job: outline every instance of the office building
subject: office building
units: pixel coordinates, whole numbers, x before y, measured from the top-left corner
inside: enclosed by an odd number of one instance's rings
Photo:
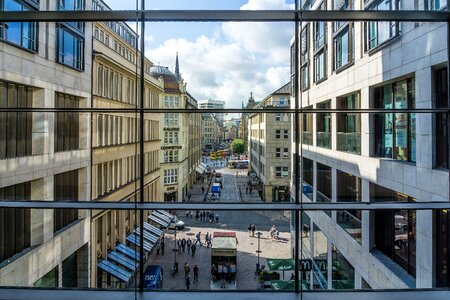
[[[131,113],[94,112],[92,117],[92,198],[96,201],[139,201],[136,185],[140,180],[140,161],[141,157],[138,143],[140,142],[139,115]],[[140,106],[140,99],[138,93],[140,86],[140,76],[136,76],[136,64],[140,63],[140,52],[136,51],[138,35],[125,22],[94,22],[93,27],[93,53],[92,100],[93,108],[108,109],[132,109]],[[114,280],[108,279],[106,272],[97,273],[97,265],[108,257],[108,253],[113,250],[120,244],[126,244],[126,238],[135,228],[137,217],[134,211],[100,210],[92,214],[91,249],[91,286],[96,287],[115,286]],[[155,113],[145,113],[144,118],[144,201],[149,202],[162,201],[160,182],[160,116]],[[145,57],[144,76],[144,108],[159,108],[163,92],[163,83],[149,74],[153,63]],[[111,10],[102,0],[94,0],[94,10]]]
[[[447,58],[446,25],[441,23],[355,22],[304,22],[301,27],[300,64],[300,101],[302,109],[322,109],[321,113],[304,112],[302,116],[302,157],[303,201],[368,203],[381,202],[406,203],[448,201],[449,183],[446,115],[439,113],[417,113],[401,112],[402,109],[427,109],[447,107]],[[449,221],[447,210],[387,210],[365,211],[351,209],[336,211],[311,211],[304,214],[302,228],[309,232],[302,239],[304,255],[329,260],[327,272],[314,271],[309,275],[310,288],[317,289],[366,288],[381,289],[449,287],[448,267],[449,255],[447,226]],[[344,10],[362,9],[403,10],[424,9],[424,1],[371,1],[365,5],[360,1],[313,1],[303,4],[313,10],[337,9]],[[348,112],[334,113],[329,110],[388,109],[394,113],[368,113]]]
[[[37,201],[89,201],[91,185],[90,164],[91,131],[90,114],[72,111],[59,112],[31,111],[21,112],[0,112],[0,201],[18,200]],[[77,109],[91,106],[92,28],[91,23],[65,22],[43,22],[3,23],[0,27],[0,107],[23,109]],[[0,286],[35,287],[75,287],[82,288],[89,287],[90,211],[81,209],[52,209],[4,208],[0,209]],[[60,2],[51,0],[47,1],[8,1],[13,10],[76,10],[91,9],[91,1]],[[3,0],[1,10],[5,9]]]

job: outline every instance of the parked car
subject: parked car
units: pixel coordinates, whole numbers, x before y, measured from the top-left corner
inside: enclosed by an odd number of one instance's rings
[[[144,274],[144,288],[147,289],[160,289],[162,288],[163,280],[163,270],[161,266],[155,265],[150,265],[146,267]]]
[[[181,230],[185,228],[185,223],[177,218],[175,215],[171,221],[172,222],[168,225],[168,229],[174,230],[173,229],[177,230]]]

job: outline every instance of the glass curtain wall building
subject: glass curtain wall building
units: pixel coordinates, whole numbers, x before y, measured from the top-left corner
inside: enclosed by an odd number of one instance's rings
[[[239,297],[302,299],[395,299],[402,296],[412,299],[444,299],[450,297],[449,174],[448,34],[450,19],[446,1],[325,0],[295,1],[294,10],[228,11],[152,10],[145,1],[127,11],[111,11],[103,1],[0,0],[0,219],[0,293],[7,298],[63,299],[68,298],[169,299],[187,296],[217,298]],[[243,109],[205,108],[198,112],[196,100],[188,92],[178,68],[175,74],[145,57],[145,26],[158,21],[185,22],[283,22],[294,29],[291,46],[289,105],[265,106]],[[280,267],[265,277],[254,271],[254,261],[266,255],[267,247],[260,251],[260,235],[251,241],[254,248],[251,267],[224,254],[207,256],[246,270],[248,279],[259,280],[258,289],[239,287],[226,293],[204,289],[168,292],[157,279],[153,290],[144,282],[162,277],[165,282],[177,276],[174,269],[153,272],[148,262],[172,243],[176,249],[157,262],[178,261],[177,237],[184,228],[173,215],[198,210],[216,210],[215,218],[237,217],[242,212],[260,211],[266,219],[255,225],[262,231],[283,218],[289,220],[286,232],[280,229],[282,244],[273,244],[277,230],[271,231],[270,246],[284,255],[290,266]],[[275,171],[290,178],[288,191],[279,202],[247,202],[232,198],[227,202],[189,201],[195,185],[206,171],[200,163],[202,114],[238,113],[263,116],[265,126],[278,115],[289,115],[290,128],[263,134],[290,141],[290,145],[276,144],[259,152],[279,158],[290,158],[291,165]],[[216,274],[217,270],[207,267],[200,272]],[[292,272],[291,280],[286,280],[283,269]],[[184,262],[178,257],[181,274]],[[246,126],[252,131],[251,116]],[[217,234],[217,239],[231,237]]]

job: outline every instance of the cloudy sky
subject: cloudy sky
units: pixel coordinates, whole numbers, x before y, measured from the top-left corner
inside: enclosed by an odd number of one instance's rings
[[[290,41],[294,32],[294,25],[290,23],[209,23],[172,23],[146,23],[145,48],[146,56],[156,64],[160,64],[174,69],[176,51],[179,56],[181,73],[187,83],[188,91],[198,100],[208,99],[225,100],[227,108],[240,108],[243,100],[246,104],[250,92],[253,92],[255,99],[259,101],[289,81],[289,55]],[[237,9],[250,10],[273,9],[293,9],[293,0],[156,0],[146,0],[146,9]],[[135,9],[134,3],[121,0],[103,0],[113,9]],[[130,24],[134,29],[136,24]]]

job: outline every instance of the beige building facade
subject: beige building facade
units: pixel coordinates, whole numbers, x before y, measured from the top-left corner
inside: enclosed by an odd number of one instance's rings
[[[140,186],[140,158],[144,158],[144,201],[149,202],[161,201],[160,172],[159,158],[160,154],[160,116],[156,113],[144,113],[144,153],[142,157],[139,152],[140,132],[140,122],[139,115],[134,113],[92,113],[92,198],[96,201],[139,201],[139,192],[135,192]],[[140,107],[140,100],[137,95],[140,90],[140,76],[136,76],[136,64],[140,63],[140,53],[136,51],[137,34],[123,22],[98,22],[93,24],[93,59],[92,96],[94,108],[111,109],[131,109]],[[106,275],[97,274],[97,264],[107,257],[108,253],[121,243],[125,244],[127,235],[135,229],[138,215],[131,211],[106,210],[108,211],[93,211],[92,217],[91,282],[92,286],[101,287],[108,285]],[[159,108],[163,92],[163,83],[151,76],[149,72],[152,62],[145,57],[144,80],[144,108]],[[102,1],[95,0],[96,9],[109,9]]]
[[[291,171],[290,161],[291,133],[291,116],[287,113],[255,113],[248,116],[248,126],[249,130],[248,147],[250,165],[259,180],[258,188],[262,200],[269,202],[282,202],[289,201],[289,187]],[[289,108],[290,90],[290,82],[268,96],[254,107],[256,109],[273,108],[271,107]],[[258,181],[252,180],[254,185]]]

